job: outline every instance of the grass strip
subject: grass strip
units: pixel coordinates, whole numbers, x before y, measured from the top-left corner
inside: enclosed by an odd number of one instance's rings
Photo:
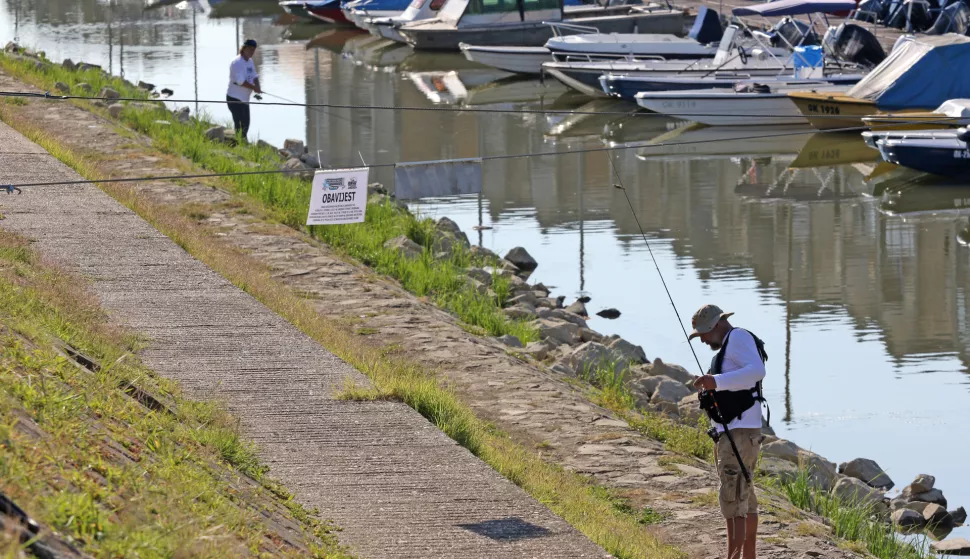
[[[239,437],[234,420],[217,405],[182,398],[174,382],[158,377],[132,356],[140,341],[107,325],[109,321],[81,281],[39,261],[22,238],[0,231],[0,488],[42,522],[70,538],[88,553],[101,557],[167,558],[172,557],[305,557],[305,551],[275,544],[259,510],[284,504],[315,538],[310,538],[311,557],[348,557],[338,546],[331,527],[315,519],[268,478],[251,445]],[[79,366],[55,348],[65,343],[104,365],[92,371]],[[165,411],[152,411],[125,393],[124,387],[132,387],[168,404]],[[242,480],[239,473],[261,481],[263,485]],[[15,542],[7,542],[0,547],[12,552]]]
[[[170,207],[157,207],[138,197],[135,191],[121,183],[103,183],[100,187],[137,213],[195,257],[249,293],[314,339],[372,379],[374,388],[348,387],[344,397],[358,399],[393,398],[407,403],[448,435],[548,507],[614,556],[623,558],[664,559],[684,558],[684,552],[660,542],[649,527],[656,515],[651,511],[634,509],[608,489],[595,483],[589,478],[563,469],[542,459],[535,451],[527,449],[479,419],[437,376],[393,353],[365,344],[350,326],[322,318],[303,300],[272,278],[268,269],[241,252],[219,242],[197,223]],[[90,180],[101,178],[93,161],[85,160],[15,112],[0,107],[0,118]]]
[[[538,339],[536,328],[528,322],[508,319],[501,310],[509,294],[508,279],[495,275],[490,292],[481,293],[467,283],[465,274],[469,265],[495,265],[460,248],[442,257],[436,244],[435,225],[431,219],[418,217],[389,203],[368,203],[365,223],[333,226],[305,226],[311,190],[311,181],[296,176],[281,174],[227,177],[219,181],[234,192],[244,194],[262,203],[277,220],[295,229],[304,231],[338,251],[399,281],[404,288],[418,296],[427,297],[468,324],[492,336],[513,335],[525,344]],[[121,121],[134,130],[151,138],[155,148],[164,153],[186,157],[199,167],[215,173],[225,173],[279,169],[280,160],[273,147],[261,142],[233,146],[208,140],[205,133],[213,124],[205,114],[183,122],[159,104],[155,110],[137,104],[127,106],[120,115]],[[55,64],[44,64],[32,59],[16,59],[0,53],[0,66],[16,77],[48,91],[58,82],[65,84],[77,95],[80,91],[78,83],[88,83],[95,93],[103,87],[112,87],[124,97],[148,99],[147,94],[121,79],[108,76],[98,70],[72,71]],[[421,258],[409,258],[397,251],[384,246],[387,241],[403,234],[423,247]],[[89,110],[93,107],[86,101],[75,101]]]
[[[934,556],[928,549],[926,536],[919,536],[908,541],[902,539],[894,524],[887,522],[885,515],[877,512],[871,504],[845,500],[817,488],[813,481],[812,473],[808,467],[802,466],[794,476],[783,478],[765,478],[765,482],[785,495],[796,507],[816,514],[828,520],[832,533],[848,543],[846,547],[863,554],[867,553],[879,559],[925,559]]]

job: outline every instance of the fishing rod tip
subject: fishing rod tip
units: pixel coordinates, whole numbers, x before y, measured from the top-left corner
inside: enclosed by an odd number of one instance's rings
[[[621,190],[625,190],[625,188],[620,184],[613,184],[613,187]]]

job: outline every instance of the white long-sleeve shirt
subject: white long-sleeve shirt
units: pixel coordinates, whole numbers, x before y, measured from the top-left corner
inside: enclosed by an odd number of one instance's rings
[[[248,101],[253,90],[242,87],[241,84],[246,83],[253,85],[258,76],[255,65],[252,59],[246,60],[240,54],[231,62],[230,69],[230,77],[227,95],[241,101]]]
[[[729,333],[727,340],[727,346],[722,363],[721,374],[713,376],[716,382],[716,390],[733,391],[751,389],[766,376],[766,369],[758,351],[753,336],[744,329],[734,328]],[[761,403],[756,401],[754,406],[742,413],[741,417],[727,424],[729,429],[744,428],[751,428],[760,429],[762,425]],[[724,431],[720,425],[715,425],[719,431]]]

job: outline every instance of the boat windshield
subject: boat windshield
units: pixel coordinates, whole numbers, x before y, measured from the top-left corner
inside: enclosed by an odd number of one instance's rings
[[[465,13],[469,15],[503,13],[518,13],[520,9],[518,0],[470,0]],[[547,10],[558,10],[560,7],[559,0],[521,0],[525,6],[523,11],[527,12]]]

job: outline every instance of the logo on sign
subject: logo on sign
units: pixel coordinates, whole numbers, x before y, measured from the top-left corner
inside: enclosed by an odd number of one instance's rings
[[[337,178],[328,178],[324,180],[324,185],[327,189],[331,190],[336,190],[344,186],[344,179],[341,177]]]
[[[348,189],[356,189],[357,185],[357,180],[355,177],[351,177],[348,181],[347,186]]]

